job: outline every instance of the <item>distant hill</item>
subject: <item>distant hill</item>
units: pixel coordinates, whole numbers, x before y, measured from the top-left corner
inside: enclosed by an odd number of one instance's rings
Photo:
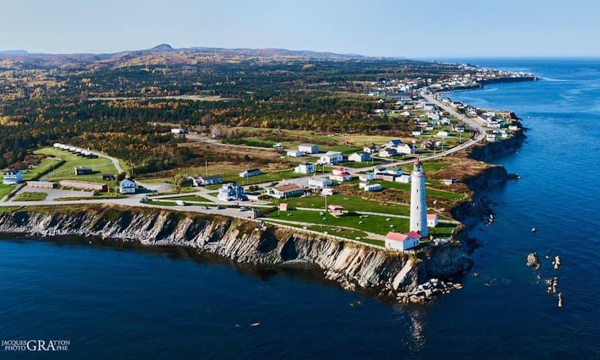
[[[0,54],[9,55],[24,55],[29,54],[29,52],[25,50],[0,50]]]

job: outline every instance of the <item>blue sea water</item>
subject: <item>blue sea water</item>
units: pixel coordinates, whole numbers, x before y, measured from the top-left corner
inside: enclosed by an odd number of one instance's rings
[[[364,295],[345,291],[320,279],[313,270],[271,271],[248,267],[209,257],[194,256],[182,249],[155,251],[74,243],[7,239],[0,242],[0,339],[70,339],[70,351],[49,358],[114,359],[144,358],[363,358],[560,359],[573,356],[584,359],[600,357],[600,242],[600,59],[472,59],[468,62],[488,67],[533,72],[543,80],[535,82],[490,85],[481,90],[451,93],[451,97],[477,106],[515,110],[529,129],[527,141],[519,151],[494,161],[524,177],[488,192],[496,216],[494,225],[471,230],[483,245],[473,254],[480,277],[467,276],[464,289],[439,298],[434,305],[425,308],[390,305]],[[547,294],[542,280],[556,276],[564,298],[564,307],[558,309],[556,296]],[[543,257],[540,272],[525,266],[525,255],[535,250]],[[0,358],[46,358],[48,354],[10,353],[0,351]],[[547,256],[561,255],[563,266],[559,271],[553,270]]]

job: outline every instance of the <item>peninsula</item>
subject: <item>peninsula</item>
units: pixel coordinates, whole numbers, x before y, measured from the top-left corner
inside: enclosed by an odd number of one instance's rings
[[[150,246],[173,245],[190,247],[245,263],[272,266],[306,262],[322,268],[326,277],[346,287],[403,302],[428,302],[435,295],[461,288],[460,279],[473,265],[469,255],[477,243],[468,237],[468,227],[477,222],[490,220],[490,213],[477,191],[508,180],[506,169],[483,162],[499,154],[514,151],[525,137],[520,119],[510,111],[478,108],[445,98],[443,92],[480,87],[488,83],[537,80],[534,75],[479,68],[471,65],[279,50],[176,49],[165,44],[149,50],[99,55],[0,54],[0,83],[5,90],[1,95],[0,124],[3,182],[0,188],[0,233],[54,237],[77,235],[94,242],[106,239],[137,242]]]

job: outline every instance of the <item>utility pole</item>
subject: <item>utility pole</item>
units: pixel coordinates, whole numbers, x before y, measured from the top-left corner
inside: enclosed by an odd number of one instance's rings
[[[205,160],[205,174],[208,178],[208,162],[209,161]]]

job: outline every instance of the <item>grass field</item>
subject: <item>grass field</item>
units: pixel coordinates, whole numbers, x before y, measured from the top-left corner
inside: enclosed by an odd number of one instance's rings
[[[114,186],[114,182],[106,182],[102,180],[102,174],[117,174],[117,171],[110,160],[105,158],[100,158],[90,159],[78,156],[62,150],[49,147],[34,151],[35,154],[51,156],[65,160],[64,164],[56,169],[48,175],[48,180],[55,181],[66,179],[74,179],[101,183],[105,183],[110,186]],[[95,173],[88,175],[75,176],[74,168],[80,166],[89,166]]]
[[[49,157],[43,159],[40,164],[31,169],[24,170],[23,177],[25,181],[40,179],[41,176],[49,172],[54,168],[60,167],[61,163],[61,160],[54,158]]]
[[[20,192],[14,199],[14,201],[42,201],[46,199],[47,195],[47,193],[41,192]]]
[[[343,195],[339,194],[337,195],[327,196],[327,204],[330,205],[334,204],[344,206],[349,211],[356,211],[382,213],[400,215],[409,215],[411,209],[407,206],[401,205],[385,205],[376,201],[363,199],[357,196],[349,195]],[[286,201],[290,207],[296,208],[300,207],[305,208],[325,209],[325,197],[317,195],[316,196],[288,199]]]
[[[170,200],[175,201],[177,200],[201,202],[215,202],[201,195],[183,195],[185,196],[172,197],[168,198]]]
[[[310,211],[291,210],[286,212],[280,212],[276,211],[269,214],[268,217],[272,219],[277,219],[307,223],[312,224],[332,226],[338,226],[352,228],[361,231],[369,232],[381,235],[385,235],[390,231],[395,231],[404,232],[408,231],[409,225],[409,220],[401,218],[388,218],[381,216],[362,216],[351,212],[341,217],[336,218],[326,213],[320,214],[320,212]]]
[[[15,206],[0,206],[0,213],[5,212],[11,212],[19,209],[21,207]]]
[[[446,199],[453,200],[457,199],[461,200],[466,198],[466,194],[459,194],[441,190],[426,188],[427,196],[444,198]],[[399,183],[398,182],[380,181],[378,180],[374,182],[382,185],[384,189],[389,189],[402,190],[410,193],[411,189],[411,184]]]
[[[14,185],[5,185],[1,183],[0,184],[0,199],[4,198],[4,197],[12,191],[15,187]]]

